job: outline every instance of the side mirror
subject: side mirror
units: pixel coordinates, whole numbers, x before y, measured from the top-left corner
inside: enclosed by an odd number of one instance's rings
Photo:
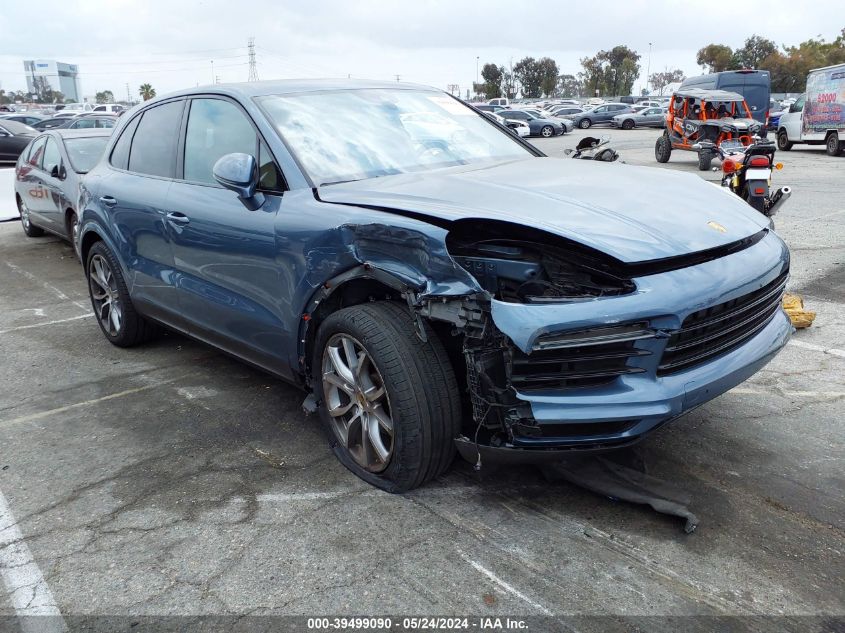
[[[257,191],[258,181],[258,171],[256,159],[252,155],[241,153],[231,153],[221,157],[215,164],[212,171],[213,176],[220,185],[236,193],[241,202],[250,210],[256,210],[262,206],[264,199],[263,195]]]
[[[61,165],[57,164],[52,167],[50,172],[50,176],[54,178],[60,178],[60,166]]]

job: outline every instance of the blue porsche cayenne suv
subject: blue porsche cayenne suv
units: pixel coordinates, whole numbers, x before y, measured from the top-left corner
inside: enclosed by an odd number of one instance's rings
[[[79,246],[94,309],[104,336],[118,347],[140,344],[165,326],[215,346],[306,390],[306,405],[318,412],[337,458],[360,478],[389,491],[403,491],[422,484],[446,470],[457,452],[474,463],[558,460],[569,453],[621,448],[752,376],[784,346],[793,329],[780,305],[788,274],[789,251],[762,216],[737,198],[692,175],[649,168],[551,158],[453,97],[432,88],[407,84],[345,81],[288,81],[197,88],[147,101],[123,116],[100,162],[81,184]]]

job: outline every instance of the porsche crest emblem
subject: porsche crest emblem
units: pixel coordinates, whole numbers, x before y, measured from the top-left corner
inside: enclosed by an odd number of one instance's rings
[[[717,222],[713,221],[708,221],[707,226],[721,233],[727,233],[727,229],[724,226]]]

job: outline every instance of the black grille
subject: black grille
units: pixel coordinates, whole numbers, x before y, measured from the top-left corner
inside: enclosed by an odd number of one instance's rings
[[[715,356],[729,352],[759,332],[779,310],[788,275],[787,271],[762,288],[739,298],[698,311],[688,316],[684,321],[681,328],[670,337],[658,369],[658,375],[670,374],[704,362]]]
[[[650,354],[647,350],[635,349],[633,340],[625,342],[604,343],[561,349],[537,350],[527,355],[514,347],[511,361],[510,382],[515,389],[522,392],[541,389],[553,389],[596,386],[608,383],[623,374],[640,373],[646,370],[640,368],[627,366],[628,358]]]

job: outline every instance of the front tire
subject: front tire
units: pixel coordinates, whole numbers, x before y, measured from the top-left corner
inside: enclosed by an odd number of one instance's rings
[[[657,139],[655,146],[655,157],[658,163],[667,163],[670,159],[672,148],[668,136],[664,134]]]
[[[698,153],[698,167],[699,171],[708,171],[711,167],[713,158],[713,154],[708,151],[703,151]]]
[[[130,347],[151,339],[158,333],[159,329],[136,312],[133,305],[117,259],[104,242],[97,242],[90,249],[85,267],[92,307],[102,332],[111,343],[119,347]]]
[[[591,127],[592,123],[590,119],[584,118],[586,119],[582,119],[579,123],[579,127],[582,129],[588,129]]]
[[[634,127],[634,121],[628,119],[622,122],[622,129],[627,130],[633,129]]]
[[[346,308],[333,313],[320,325],[312,364],[313,386],[320,404],[319,413],[332,450],[344,466],[364,481],[390,492],[403,492],[422,485],[445,471],[455,456],[454,438],[460,433],[461,407],[457,382],[446,352],[434,332],[425,324],[427,342],[421,342],[407,306],[388,302],[376,302]]]
[[[793,143],[789,141],[787,133],[785,130],[781,130],[777,135],[777,146],[778,150],[783,151],[788,151],[792,149]]]
[[[542,137],[547,138],[554,136],[554,130],[552,126],[548,126],[541,127],[541,131],[540,133]]]
[[[31,222],[29,209],[21,199],[17,197],[17,203],[23,230],[28,237],[40,237],[44,235],[44,230],[36,226]]]

